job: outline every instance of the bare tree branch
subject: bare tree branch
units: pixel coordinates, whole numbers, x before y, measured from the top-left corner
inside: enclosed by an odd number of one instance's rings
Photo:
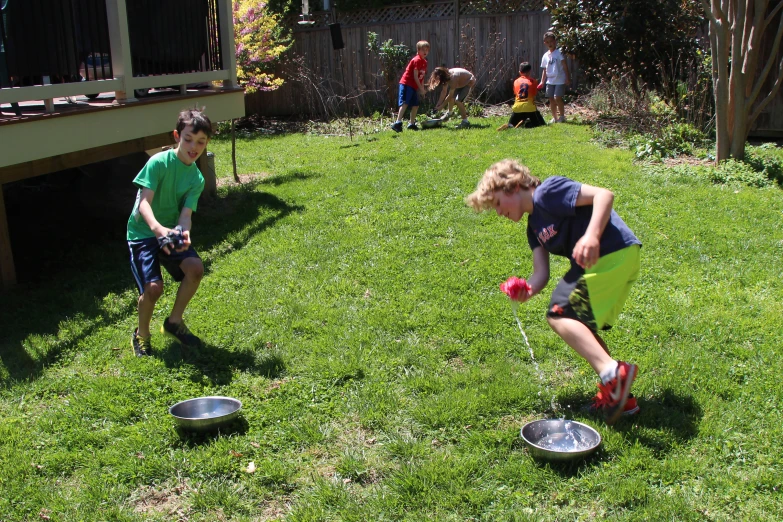
[[[715,14],[712,10],[710,3],[706,0],[700,0],[704,8],[705,13],[710,22],[716,25],[716,26],[720,24]],[[723,15],[719,8],[717,8],[719,18],[723,20]]]
[[[762,31],[765,30],[767,26],[771,23],[778,11],[780,11],[783,7],[783,2],[780,2],[772,11],[768,17],[766,19],[763,26]]]
[[[780,47],[781,41],[783,38],[783,17],[782,15],[770,54],[770,59],[758,77],[756,84],[748,100],[749,105],[752,105],[758,96],[773,66],[775,65],[774,58],[777,54]],[[783,60],[781,62],[783,65]]]
[[[758,106],[749,117],[748,124],[748,130],[752,125],[752,124],[765,108],[774,98],[783,83],[783,60],[781,60],[777,78],[769,94]]]

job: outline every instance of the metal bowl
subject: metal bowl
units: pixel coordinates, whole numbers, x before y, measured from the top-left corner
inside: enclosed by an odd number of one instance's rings
[[[179,426],[185,430],[206,432],[215,430],[228,424],[237,417],[242,406],[241,402],[234,398],[218,396],[210,396],[191,399],[180,402],[170,407],[169,412],[176,420]]]
[[[550,460],[571,460],[584,457],[596,451],[600,445],[602,440],[600,434],[592,427],[576,421],[564,419],[545,419],[530,422],[523,426],[520,433],[521,437],[531,453],[535,457]]]
[[[422,122],[422,126],[425,128],[432,128],[442,126],[440,125],[444,122],[440,119],[429,119]]]

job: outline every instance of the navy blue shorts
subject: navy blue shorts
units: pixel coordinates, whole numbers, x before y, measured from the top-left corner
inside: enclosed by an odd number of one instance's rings
[[[398,106],[402,107],[401,106],[405,104],[410,107],[419,106],[419,100],[417,90],[414,88],[403,84],[399,84]]]
[[[131,269],[140,294],[144,294],[144,288],[147,283],[162,280],[161,264],[176,282],[183,281],[185,275],[179,265],[186,259],[192,257],[200,259],[198,253],[191,247],[181,252],[172,251],[168,256],[159,246],[158,239],[154,237],[136,241],[128,241]]]

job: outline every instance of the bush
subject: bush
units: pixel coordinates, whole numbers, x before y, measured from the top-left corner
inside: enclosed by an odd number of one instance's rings
[[[778,147],[773,143],[768,143],[760,146],[750,146],[746,147],[745,162],[752,166],[756,171],[764,173],[767,178],[780,184],[783,184],[783,148]]]
[[[717,167],[710,170],[709,176],[711,181],[715,183],[726,184],[738,184],[747,185],[753,187],[766,187],[772,184],[771,180],[764,171],[755,170],[753,166],[744,162],[730,159],[723,162]]]

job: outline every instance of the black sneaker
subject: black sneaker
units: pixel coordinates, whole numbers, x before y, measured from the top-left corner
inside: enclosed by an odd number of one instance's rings
[[[138,335],[138,329],[135,329],[132,335],[132,343],[131,343],[134,353],[136,357],[142,357],[151,355],[152,351],[150,338],[146,338]]]
[[[418,131],[419,129],[419,128],[416,123],[410,123],[405,127],[409,130]]]
[[[403,125],[401,121],[397,121],[397,122],[391,124],[391,129],[395,131],[396,132],[402,132],[403,129],[402,126]]]
[[[177,342],[186,347],[196,347],[201,344],[201,340],[196,336],[191,333],[185,324],[184,321],[178,324],[171,323],[167,317],[161,328],[161,332],[177,341]]]

